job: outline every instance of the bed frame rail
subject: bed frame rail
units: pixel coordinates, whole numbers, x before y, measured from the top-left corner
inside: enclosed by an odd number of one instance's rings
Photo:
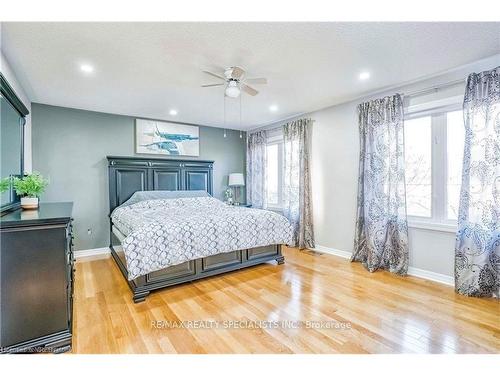
[[[275,261],[279,264],[284,264],[284,257],[279,244],[216,254],[208,257],[193,260],[156,271],[129,281],[125,258],[120,241],[115,234],[111,231],[112,241],[110,247],[111,253],[115,261],[133,293],[133,301],[136,303],[144,301],[151,291],[223,273],[237,270],[271,261]]]

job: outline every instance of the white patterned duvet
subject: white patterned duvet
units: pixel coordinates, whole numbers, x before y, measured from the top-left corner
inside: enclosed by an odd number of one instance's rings
[[[292,227],[285,217],[271,211],[231,206],[211,197],[163,199],[148,200],[115,209],[111,216],[112,221],[126,236],[122,243],[126,259],[129,281],[142,275],[191,260],[221,253],[274,244],[289,244],[292,240]]]

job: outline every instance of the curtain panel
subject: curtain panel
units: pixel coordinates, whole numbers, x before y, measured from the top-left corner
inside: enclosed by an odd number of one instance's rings
[[[465,141],[458,223],[455,251],[455,288],[458,293],[469,296],[500,298],[500,134],[500,66],[492,70],[469,75],[463,104],[465,129]]]
[[[288,123],[283,126],[283,143],[284,157],[283,186],[283,213],[290,221],[294,229],[294,245],[300,249],[315,247],[312,207],[312,200],[310,168],[311,129],[312,119],[300,119]]]
[[[266,204],[266,154],[267,150],[266,146],[267,142],[267,134],[265,130],[248,134],[247,141],[246,174],[247,182],[246,190],[247,194],[247,202],[256,208],[265,208]]]
[[[357,206],[357,216],[355,232],[354,250],[351,261],[359,261],[371,272],[381,269],[386,269],[394,273],[401,274],[407,274],[409,260],[408,239],[408,232],[406,210],[404,158],[403,102],[400,94],[363,103],[358,106],[360,142],[359,172]]]

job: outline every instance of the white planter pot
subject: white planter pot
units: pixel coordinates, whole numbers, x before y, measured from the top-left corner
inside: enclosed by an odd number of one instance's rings
[[[38,208],[39,200],[36,196],[35,198],[29,197],[21,197],[21,207],[24,209],[28,210],[32,209],[36,209]]]

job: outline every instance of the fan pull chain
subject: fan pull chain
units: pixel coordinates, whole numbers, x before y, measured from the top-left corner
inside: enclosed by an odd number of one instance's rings
[[[242,95],[240,92],[239,101],[239,126],[240,128],[241,130],[242,117]],[[242,131],[240,130],[239,136],[241,140],[242,138]]]
[[[224,102],[224,106],[223,104],[224,112],[224,132],[223,134],[224,138],[227,138],[226,127],[225,129],[226,125],[226,97],[225,92],[223,98]]]

